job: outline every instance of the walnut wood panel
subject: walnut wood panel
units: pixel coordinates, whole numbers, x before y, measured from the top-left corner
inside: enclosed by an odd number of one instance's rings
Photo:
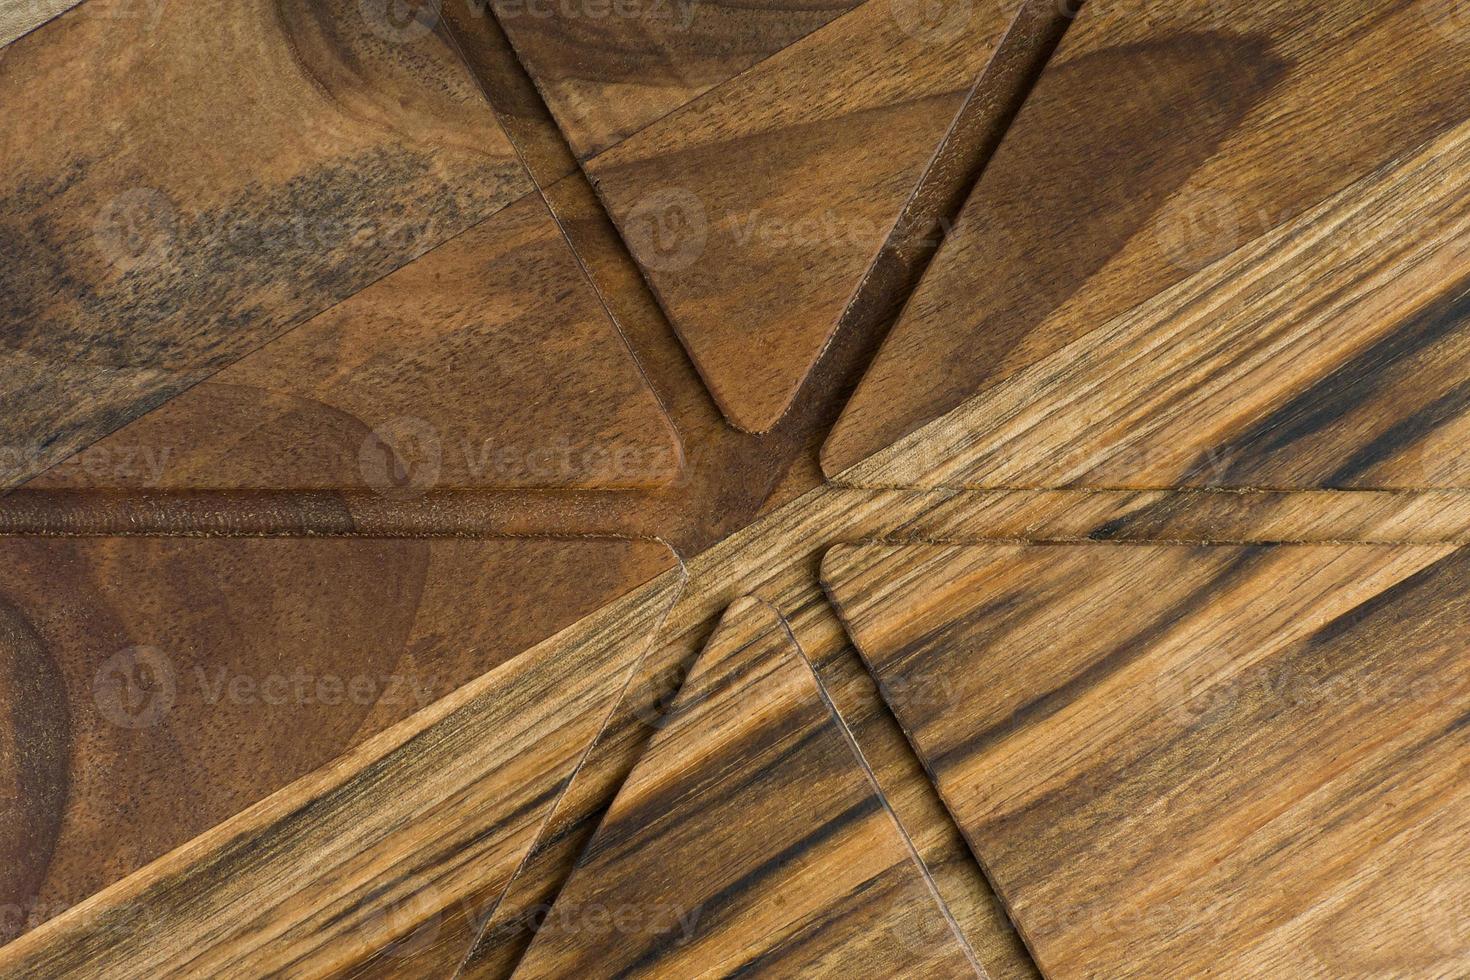
[[[841,475],[841,482],[863,485],[1020,487],[1043,486],[1338,488],[1470,487],[1462,445],[1470,431],[1465,376],[1470,359],[1466,330],[1470,277],[1470,210],[1458,189],[1470,174],[1470,125],[1445,134],[1408,159],[1387,167],[1112,321],[1082,323],[1067,309],[1042,326],[1074,338],[1068,345],[986,385],[974,399],[899,444],[922,444],[921,454],[890,447]]]
[[[443,699],[462,685],[512,660],[521,651],[657,576],[674,561],[668,550],[654,542],[522,540],[56,539],[5,538],[0,547],[9,574],[0,590],[5,666],[7,809],[18,832],[5,838],[2,906],[11,911],[6,940],[83,900],[399,721]]]
[[[888,0],[873,0],[746,73],[585,163],[588,172],[723,412],[739,428],[760,433],[780,420],[832,336],[842,314],[1020,4],[981,4],[958,28],[936,34],[906,28]]]
[[[1451,0],[1317,5],[1288,0],[1235,4],[1193,0],[1164,6],[1134,2],[1089,4],[1081,13],[993,159],[961,217],[824,449],[824,470],[835,475],[991,385],[1025,368],[1318,202],[1470,116],[1470,71],[1462,6]]]
[[[677,437],[540,196],[532,193],[479,225],[247,356],[30,482],[27,489],[293,490],[364,489],[399,495],[469,487],[622,487],[660,485],[675,479],[682,462]]]
[[[944,820],[927,814],[927,781],[907,774],[908,757],[882,745],[888,715],[867,709],[862,685],[844,682],[841,630],[823,624],[827,614],[814,586],[817,556],[833,542],[863,538],[916,539],[980,534],[1082,536],[1092,533],[1207,537],[1213,527],[1245,540],[1258,525],[1263,540],[1329,539],[1357,535],[1379,540],[1470,541],[1470,519],[1464,494],[1322,493],[1307,494],[1019,493],[878,492],[824,488],[776,511],[690,562],[696,587],[673,615],[666,635],[638,672],[636,682],[552,816],[535,858],[524,865],[505,898],[513,921],[518,903],[535,911],[544,881],[555,896],[561,859],[574,860],[584,825],[589,834],[621,780],[619,767],[631,768],[672,691],[669,682],[703,645],[711,618],[743,592],[755,591],[795,616],[793,627],[828,678],[832,693],[876,769],[879,780],[935,876],[937,884],[976,948],[988,950],[983,962],[994,976],[1022,976],[1026,966],[998,970],[996,957],[1005,956],[1004,926],[997,929],[970,868],[949,849]],[[437,907],[418,907],[411,894],[387,919],[378,906],[373,922],[391,921],[411,935],[420,921],[441,941],[426,946],[423,938],[402,946],[455,961],[468,947],[467,930],[489,921],[478,964],[493,959],[507,922],[495,909],[500,887],[494,877],[462,886]],[[52,932],[48,925],[19,941],[29,957],[93,954],[128,955],[128,937],[109,938],[130,892],[119,884],[84,909],[63,914],[66,930]],[[474,833],[475,810],[457,810],[435,826],[444,833]],[[343,814],[371,812],[385,797],[369,794],[355,800],[336,800]],[[269,857],[281,863],[261,874],[280,875],[306,852],[293,846]],[[424,721],[424,742],[457,729],[442,721]],[[202,896],[228,884],[228,877],[196,882]],[[579,583],[586,569],[549,572]],[[213,850],[177,860],[208,864]],[[400,967],[413,960],[400,957],[377,961]]]
[[[1050,976],[1301,975],[1450,976],[1470,969],[1470,937],[1463,912],[1470,893],[1460,859],[1470,839],[1470,758],[1469,551],[1444,546],[1292,545],[1259,546],[1097,545],[875,546],[833,549],[822,575],[849,629],[1042,967]]]
[[[0,136],[0,319],[7,404],[0,442],[19,461],[7,463],[3,484],[15,483],[153,407],[294,325],[360,290],[440,242],[450,239],[532,189],[529,180],[463,64],[425,22],[392,19],[390,7],[347,0],[141,4],[126,0],[89,0],[2,49],[0,96],[11,122]]]
[[[572,627],[485,674],[101,893],[0,950],[0,974],[32,977],[88,975],[147,977],[173,972],[218,976],[283,972],[318,977],[372,959],[384,967],[414,963],[424,973],[446,973],[464,952],[458,945],[446,961],[432,929],[439,916],[467,896],[503,887],[681,585],[682,575],[671,569]]]
[[[731,606],[670,707],[669,715],[612,804],[516,973],[518,978],[719,974],[883,977],[980,974],[850,738],[785,624],[771,607],[750,598]]]

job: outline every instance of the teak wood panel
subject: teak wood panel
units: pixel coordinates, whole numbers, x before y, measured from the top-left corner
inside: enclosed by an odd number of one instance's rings
[[[763,433],[780,420],[828,343],[846,307],[1020,5],[983,3],[968,17],[937,34],[907,29],[888,0],[873,0],[694,102],[586,162],[585,168],[722,410],[738,428]]]
[[[491,7],[576,155],[583,160],[609,147],[783,49],[857,5],[862,0],[762,0],[758,3],[732,3],[721,0],[615,0],[545,4],[532,0],[491,0]]]
[[[678,438],[540,196],[533,193],[89,447],[28,484],[28,489],[296,490],[361,489],[399,495],[468,487],[626,487],[668,484],[682,465]]]
[[[516,978],[732,975],[867,977],[980,975],[848,734],[782,619],[765,603],[744,598],[729,609],[669,709],[669,714],[615,799],[517,971]]]
[[[1470,654],[1470,551],[1444,546],[1321,545],[1223,546],[1095,545],[867,546],[835,548],[824,561],[823,578],[856,642],[1042,967],[1049,976],[1455,976],[1470,968],[1463,855],[1470,844]]]
[[[837,477],[843,483],[871,486],[1024,487],[1202,487],[1390,489],[1470,487],[1463,444],[1470,431],[1466,374],[1470,366],[1470,206],[1461,190],[1470,174],[1470,124],[1449,132],[1114,320],[1097,323],[1070,308],[1043,322],[1042,329],[1071,338],[1066,345],[994,381],[953,412]]]
[[[0,324],[7,405],[0,440],[11,457],[0,485],[13,484],[138,416],[287,329],[347,297],[532,190],[531,182],[463,64],[427,24],[377,16],[386,8],[344,0],[138,4],[128,0],[89,0],[0,50],[0,97],[9,121],[0,136]]]
[[[0,904],[12,911],[4,940],[64,911],[403,719],[516,658],[517,654],[659,575],[675,560],[655,542],[522,540],[9,538],[0,540],[6,578],[0,586],[5,717],[3,754],[10,828],[4,843]],[[529,780],[539,763],[533,752],[523,762]],[[561,701],[573,725],[577,704]]]
[[[1470,70],[1463,7],[1454,0],[1417,0],[1387,4],[1364,0],[1323,5],[1290,0],[1237,3],[1198,0],[1162,5],[1137,2],[1086,4],[1003,141],[942,248],[824,448],[824,471],[833,476],[999,381],[1004,380],[1389,162],[1470,116]],[[1367,370],[1363,386],[1381,383]]]

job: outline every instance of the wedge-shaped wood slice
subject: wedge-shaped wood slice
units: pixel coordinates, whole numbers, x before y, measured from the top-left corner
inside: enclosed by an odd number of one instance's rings
[[[462,235],[300,326],[31,481],[36,489],[371,489],[396,496],[465,487],[628,487],[666,484],[678,474],[682,460],[676,434],[539,195],[530,194]]]
[[[889,0],[873,0],[584,165],[725,415],[739,428],[764,432],[780,419],[830,338],[841,315],[1020,4],[966,5],[966,16],[937,33],[916,30]]]
[[[282,332],[476,224],[533,187],[475,84],[448,46],[419,18],[396,19],[394,5],[352,0],[138,3],[127,0],[89,0],[2,49],[0,91],[8,122],[0,137],[0,330],[7,403],[0,438],[9,456],[0,485],[15,483],[135,417]]]
[[[859,4],[862,0],[764,0],[758,3],[732,3],[721,0],[597,0],[544,4],[531,0],[492,0],[491,7],[576,155],[584,159],[616,143],[781,50]]]
[[[1417,0],[1389,5],[1364,0],[1322,5],[1283,0],[1239,4],[1194,0],[1162,6],[1139,1],[1085,5],[982,177],[955,226],[823,450],[824,470],[834,476],[936,417],[1051,356],[1118,316],[1470,116],[1470,41],[1462,5],[1452,0]],[[1135,462],[1071,478],[1167,484],[1211,481],[1300,486],[1441,478],[1430,470],[1336,474],[1358,448],[1374,443],[1392,425],[1429,428],[1452,384],[1436,377],[1405,387],[1431,339],[1403,324],[1370,324],[1379,336],[1400,335],[1372,354],[1361,346],[1371,313],[1345,310],[1308,351],[1272,353],[1272,368],[1293,381],[1264,389],[1254,376],[1232,384],[1228,400],[1251,410],[1274,435],[1240,427],[1241,413],[1212,396],[1223,417],[1193,434],[1187,449],[1228,451],[1226,479],[1149,457],[1153,444],[1134,443]],[[1380,240],[1371,226],[1356,225],[1306,253],[1284,249],[1270,279],[1301,291],[1301,301],[1268,324],[1229,331],[1241,360],[1270,343],[1265,330],[1309,318],[1307,261],[1373,262]],[[1127,366],[1084,343],[1067,354],[1108,396],[1125,386],[1141,400],[1151,394],[1159,372],[1146,363]],[[1408,196],[1393,208],[1399,218],[1434,211]],[[1336,440],[1330,464],[1320,452],[1325,440]],[[1355,353],[1368,360],[1333,375]],[[1050,480],[1060,474],[1038,468],[1026,476]],[[1403,449],[1406,433],[1386,434]],[[1001,425],[1001,406],[985,411]],[[1292,465],[1306,454],[1319,465]],[[1128,381],[1102,380],[1115,370]],[[1447,171],[1447,185],[1465,179]]]
[[[1220,546],[1094,544],[1046,546],[839,546],[824,561],[823,580],[891,705],[1048,976],[1462,976],[1470,969],[1470,886],[1463,859],[1470,842],[1470,598],[1470,550],[1441,546],[1330,545]]]
[[[526,539],[495,540],[12,538],[0,540],[6,578],[0,585],[0,690],[7,824],[0,864],[8,940],[56,915],[77,915],[76,904],[128,875],[156,876],[143,866],[320,767],[342,775],[337,758],[410,716],[455,697],[458,688],[488,673],[509,702],[524,702],[525,716],[484,732],[486,790],[503,801],[473,832],[507,821],[485,841],[448,846],[434,859],[466,876],[481,873],[464,865],[476,853],[508,874],[518,858],[503,848],[528,846],[539,815],[607,714],[633,660],[632,649],[608,650],[588,663],[541,664],[549,654],[522,651],[654,579],[676,563],[671,551],[656,542]],[[231,926],[277,934],[293,927],[292,912],[272,905],[233,909]],[[385,844],[382,852],[352,858],[383,873],[401,858]],[[431,790],[408,781],[380,788],[405,799]],[[331,844],[323,855],[298,850],[296,860],[349,860]],[[338,922],[321,936],[324,949],[338,930],[362,938],[353,922]],[[261,845],[289,849],[300,844],[282,836]],[[468,938],[450,955],[463,958]]]
[[[1470,434],[1470,202],[1460,190],[1470,175],[1469,124],[1446,133],[1414,155],[1378,172],[1121,316],[1098,324],[1071,307],[1054,315],[1041,328],[1070,342],[991,382],[960,408],[841,475],[840,481],[867,486],[1080,487],[1212,487],[1381,489],[1470,487],[1470,462],[1459,448]]]
[[[979,972],[839,717],[778,613],[760,601],[745,598],[730,607],[671,707],[671,713],[619,793],[516,972],[515,977],[748,975],[757,976],[962,976]]]

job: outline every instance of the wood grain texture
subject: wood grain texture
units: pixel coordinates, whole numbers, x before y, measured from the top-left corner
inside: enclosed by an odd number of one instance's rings
[[[11,485],[152,408],[258,346],[479,222],[533,188],[463,64],[425,23],[395,20],[374,3],[261,0],[137,5],[129,0],[90,0],[2,49],[0,98],[14,122],[0,137],[0,289],[7,405],[0,443],[22,462],[8,465],[3,482]]]
[[[1457,976],[1470,967],[1462,854],[1469,840],[1470,664],[1463,641],[1470,619],[1465,598],[1470,552],[1446,546],[1311,545],[1260,546],[1098,545],[875,546],[833,549],[824,562],[822,581],[1045,972],[1056,977],[1228,974],[1234,976]]]
[[[6,809],[17,832],[3,846],[5,941],[42,923],[381,732],[665,571],[674,559],[665,547],[653,542],[520,540],[58,539],[0,538],[0,554],[11,572],[0,591],[4,630]]]
[[[410,961],[425,973],[447,972],[464,952],[458,944],[447,953],[434,944],[439,916],[469,896],[498,891],[523,854],[679,589],[683,577],[676,568],[660,575],[556,636],[503,663],[430,706],[388,729],[0,950],[0,975],[34,977],[88,975],[147,977],[174,972],[213,976],[257,975],[280,971],[296,976],[322,976],[377,959],[384,968]]]
[[[971,487],[1140,487],[1197,486],[1371,489],[1470,487],[1460,446],[1466,437],[1467,298],[1470,294],[1470,211],[1458,190],[1470,173],[1470,125],[1448,132],[1409,157],[1377,172],[1114,320],[1099,324],[1065,311],[1042,327],[1076,339],[995,381],[954,412],[839,476],[846,484]]]
[[[988,387],[1033,364],[1319,202],[1470,116],[1463,8],[1451,0],[1422,0],[1384,5],[1363,0],[1320,7],[1287,0],[1240,4],[1194,1],[1167,5],[1121,2],[1085,6],[989,166],[931,269],[823,450],[825,472],[834,476]]]
[[[778,613],[750,598],[731,606],[672,704],[668,717],[619,793],[516,973],[516,977],[721,975],[889,977],[982,975],[959,937],[840,719]]]
[[[724,414],[739,428],[760,433],[777,424],[833,335],[840,318],[1020,4],[983,4],[955,29],[933,34],[907,28],[889,0],[874,0],[584,164],[586,169]]]
[[[540,197],[531,193],[475,227],[228,367],[30,482],[28,489],[289,490],[374,490],[389,494],[418,494],[435,489],[532,487],[609,488],[662,485],[678,477],[682,460],[677,436]]]
[[[733,3],[716,0],[626,0],[618,3],[578,2],[544,4],[528,0],[491,0],[489,7],[504,28],[578,158],[589,158],[773,55],[857,5],[861,0],[763,0],[756,3]]]

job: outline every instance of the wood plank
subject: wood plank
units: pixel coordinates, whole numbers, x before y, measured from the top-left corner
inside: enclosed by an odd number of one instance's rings
[[[136,873],[149,878],[145,866],[289,784],[355,750],[404,719],[440,703],[488,672],[515,678],[530,670],[517,654],[667,571],[676,559],[659,543],[610,540],[4,538],[0,547],[9,574],[0,592],[3,633],[6,802],[16,833],[6,836],[3,858],[6,941],[54,916],[86,918],[87,897]],[[500,771],[507,808],[536,801],[593,736],[633,660],[601,659],[596,683],[566,675],[567,693],[547,702],[539,733],[547,747]],[[499,852],[506,839],[485,843],[507,877],[518,856]],[[532,814],[517,815],[514,833],[532,834]],[[462,958],[468,939],[447,955]],[[386,851],[372,860],[398,860]]]
[[[1454,0],[1415,0],[1385,5],[1364,0],[1323,6],[1282,0],[1224,6],[1208,0],[1162,6],[1130,2],[1086,5],[996,154],[931,269],[824,448],[824,471],[835,476],[989,386],[1002,381],[1316,204],[1378,167],[1470,117],[1470,63],[1464,56],[1463,16]]]
[[[0,327],[8,338],[0,365],[9,381],[0,444],[25,459],[0,485],[14,484],[148,410],[283,332],[478,223],[533,187],[462,62],[425,24],[378,19],[373,7],[348,0],[151,5],[145,18],[131,0],[90,0],[7,46],[0,67],[0,98],[14,122],[0,133],[0,297]]]
[[[517,971],[516,977],[692,975],[698,973],[822,976],[983,976],[948,918],[910,845],[885,804],[858,750],[780,616],[766,604],[750,598],[730,607],[671,707],[670,714],[623,787]]]
[[[1462,488],[1470,485],[1461,445],[1470,431],[1464,377],[1470,357],[1465,328],[1470,284],[1470,210],[1458,189],[1470,175],[1470,125],[1446,133],[1409,158],[1385,168],[1110,322],[1095,323],[1067,309],[1042,325],[1075,340],[988,385],[974,400],[838,477],[845,484],[876,486],[1153,488],[1171,486],[1375,489]]]
[[[678,477],[683,459],[677,436],[539,194],[530,194],[456,238],[277,339],[34,479],[28,489],[289,490],[371,490],[400,495],[466,488],[620,488],[664,485]]]
[[[829,341],[838,321],[1020,4],[981,4],[959,28],[935,34],[906,31],[887,0],[873,0],[746,73],[586,162],[584,166],[725,415],[740,429],[762,433],[778,423]]]
[[[637,0],[543,3],[533,0],[491,0],[489,7],[506,32],[577,157],[589,158],[782,50],[856,6],[861,0],[766,0],[756,4],[681,0]]]
[[[1470,551],[1447,546],[1291,545],[1286,546],[1088,545],[866,546],[834,549],[824,561],[822,581],[1046,974],[1056,977],[1230,974],[1234,976],[1452,976],[1470,967],[1462,854],[1470,843],[1470,661],[1463,639],[1470,627]]]

